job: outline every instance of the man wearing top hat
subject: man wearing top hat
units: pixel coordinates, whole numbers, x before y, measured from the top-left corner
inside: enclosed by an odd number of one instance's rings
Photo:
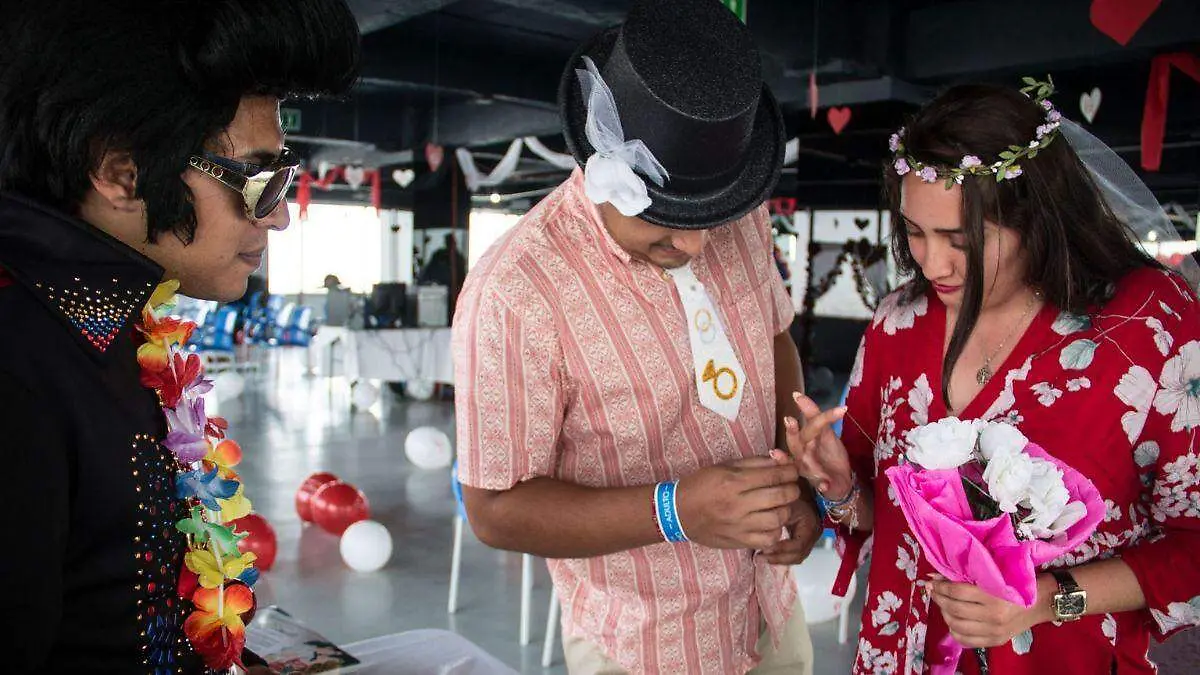
[[[771,460],[771,449],[784,447],[781,422],[802,384],[797,350],[787,331],[795,313],[773,260],[769,219],[763,206],[778,178],[785,150],[782,114],[761,76],[758,52],[747,29],[718,0],[635,0],[624,24],[598,34],[580,48],[567,65],[559,90],[567,145],[582,166],[483,256],[467,278],[454,323],[459,465],[468,517],[477,535],[491,546],[545,556],[563,607],[564,652],[571,673],[811,673],[811,645],[787,567],[804,559],[820,532],[815,509],[792,464]]]

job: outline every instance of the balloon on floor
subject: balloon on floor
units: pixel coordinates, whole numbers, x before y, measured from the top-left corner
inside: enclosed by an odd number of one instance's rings
[[[327,483],[340,480],[336,475],[326,472],[319,472],[311,475],[300,485],[295,496],[295,507],[298,515],[303,522],[314,522],[311,510],[311,499],[314,493],[322,486]]]
[[[334,481],[322,485],[312,496],[310,505],[314,522],[327,532],[340,536],[352,524],[368,518],[370,514],[368,501],[363,493],[353,485],[339,481]]]
[[[393,550],[392,538],[385,526],[374,520],[361,520],[350,525],[343,534],[339,546],[341,555],[346,564],[357,572],[371,572],[382,568],[390,558]]]
[[[253,513],[231,522],[236,532],[247,534],[238,541],[238,549],[242,552],[253,552],[256,557],[255,566],[261,571],[267,571],[271,569],[275,560],[277,552],[277,538],[274,529],[266,519],[257,513]]]
[[[449,467],[453,458],[453,446],[449,437],[442,431],[434,427],[424,426],[412,430],[405,439],[405,453],[409,460],[420,469],[439,469]]]

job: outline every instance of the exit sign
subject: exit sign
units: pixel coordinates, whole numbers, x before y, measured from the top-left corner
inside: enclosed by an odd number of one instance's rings
[[[280,108],[280,117],[282,130],[286,133],[297,132],[301,130],[301,110],[292,108]]]
[[[744,23],[746,22],[747,14],[747,8],[748,0],[721,0],[724,5],[725,5]]]

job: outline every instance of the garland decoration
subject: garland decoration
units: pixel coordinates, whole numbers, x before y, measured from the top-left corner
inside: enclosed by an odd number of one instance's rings
[[[155,390],[167,420],[168,433],[163,443],[174,455],[180,468],[176,480],[176,496],[190,505],[188,517],[177,522],[176,529],[186,535],[188,546],[178,584],[178,595],[195,606],[183,625],[184,633],[210,669],[225,670],[236,664],[242,668],[242,653],[245,643],[245,623],[252,617],[256,606],[252,587],[258,578],[254,552],[240,552],[236,543],[247,535],[237,532],[230,523],[250,513],[252,506],[234,469],[243,457],[237,442],[225,438],[227,423],[223,418],[206,416],[203,395],[213,389],[213,381],[205,378],[200,357],[184,349],[197,324],[171,315],[177,304],[178,280],[161,282],[151,296],[136,327],[146,339],[137,352],[142,384]]]

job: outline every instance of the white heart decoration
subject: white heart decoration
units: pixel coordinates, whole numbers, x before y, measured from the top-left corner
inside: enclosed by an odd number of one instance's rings
[[[365,169],[360,166],[352,166],[346,168],[344,172],[344,178],[347,184],[353,189],[357,189],[361,186],[365,179]]]
[[[415,171],[412,169],[397,169],[392,172],[392,179],[402,188],[407,188],[415,179]]]
[[[1083,93],[1080,98],[1080,109],[1083,116],[1089,124],[1093,122],[1102,100],[1101,90],[1097,87],[1088,92]]]
[[[328,172],[332,167],[330,163],[326,161],[321,161],[318,165],[318,180],[323,180]]]

